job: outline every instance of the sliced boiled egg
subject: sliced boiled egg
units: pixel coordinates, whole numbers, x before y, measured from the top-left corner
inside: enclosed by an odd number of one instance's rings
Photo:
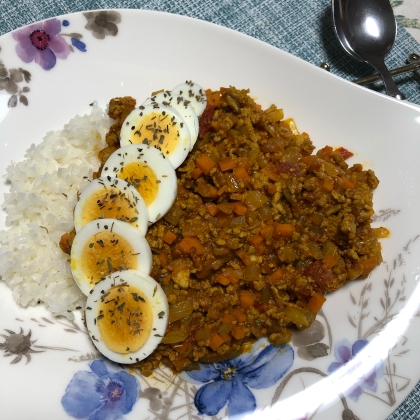
[[[162,105],[154,105],[153,104],[138,107],[130,113],[125,120],[121,128],[120,137],[120,147],[132,144],[139,144],[152,146],[161,151],[176,169],[183,163],[191,148],[191,137],[190,132],[186,123],[180,114],[174,108]]]
[[[95,285],[88,297],[86,305],[86,322],[89,334],[96,348],[106,357],[114,362],[128,364],[136,363],[150,355],[156,348],[164,336],[168,322],[168,303],[165,294],[160,286],[153,278],[136,270],[127,270],[120,272],[115,272]]]
[[[163,91],[153,95],[145,100],[142,105],[144,106],[149,105],[153,105],[154,107],[163,106],[169,106],[177,110],[184,120],[188,127],[190,132],[191,139],[190,150],[192,149],[197,139],[199,130],[199,124],[197,115],[193,107],[189,101],[184,99],[180,97],[172,96],[171,92],[167,91]]]
[[[172,89],[171,94],[175,97],[180,100],[186,101],[190,103],[194,109],[198,117],[200,117],[204,111],[207,105],[207,97],[205,91],[201,86],[194,82],[190,81],[186,81]]]
[[[107,176],[107,177],[98,178],[90,182],[82,192],[76,205],[74,214],[75,226],[77,233],[81,227],[93,220],[108,218],[112,218],[126,222],[137,228],[143,236],[147,234],[148,218],[148,211],[145,203],[142,197],[134,187],[122,179]]]
[[[105,163],[102,173],[102,177],[110,176],[122,179],[134,186],[145,201],[148,210],[149,222],[153,223],[165,215],[172,205],[175,200],[177,192],[177,179],[174,167],[171,164],[160,151],[151,146],[138,144],[132,144],[119,149],[112,154]]]
[[[147,275],[151,272],[152,258],[150,247],[144,236],[138,233],[138,229],[125,222],[114,219],[101,219],[89,222],[78,231],[74,239],[71,250],[71,271],[76,282],[83,293],[87,296],[96,283],[111,273],[128,269],[133,269],[141,271]]]

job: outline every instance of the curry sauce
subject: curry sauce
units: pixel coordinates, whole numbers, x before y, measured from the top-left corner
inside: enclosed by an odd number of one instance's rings
[[[293,120],[284,118],[283,111],[274,105],[264,110],[249,96],[249,92],[231,87],[215,92],[208,91],[208,105],[200,120],[199,139],[183,164],[177,169],[178,189],[176,201],[165,217],[150,226],[146,238],[153,252],[153,265],[151,276],[162,285],[170,304],[169,324],[165,337],[154,353],[137,365],[144,375],[150,375],[162,362],[176,371],[198,368],[198,362],[216,362],[229,359],[247,350],[256,339],[266,337],[276,346],[290,342],[293,328],[304,329],[311,325],[325,300],[325,294],[335,291],[350,281],[365,278],[382,260],[379,238],[385,236],[383,228],[375,229],[370,226],[373,213],[372,194],[379,182],[372,170],[364,170],[361,164],[348,165],[346,160],[354,154],[344,148],[324,147],[316,152],[308,134],[299,132]],[[108,136],[108,148],[115,148],[119,122],[134,106],[132,98],[117,98],[110,102],[110,115],[117,119]]]

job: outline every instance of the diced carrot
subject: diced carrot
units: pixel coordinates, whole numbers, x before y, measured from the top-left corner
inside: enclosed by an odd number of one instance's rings
[[[281,268],[278,268],[272,273],[265,278],[265,282],[270,285],[275,285],[281,282],[281,281],[283,277],[283,272]]]
[[[275,184],[270,184],[268,185],[267,185],[265,189],[266,191],[269,195],[273,195],[277,192],[277,188]]]
[[[281,181],[281,177],[272,171],[268,168],[263,168],[261,171],[261,173],[265,175],[269,179],[276,182]]]
[[[248,174],[246,170],[243,166],[239,166],[235,168],[234,169],[234,174],[238,180],[243,180],[248,177]]]
[[[355,184],[352,180],[341,174],[340,176],[346,189],[353,189],[355,188]]]
[[[340,147],[335,150],[334,151],[334,152],[338,152],[343,158],[345,160],[353,156],[354,154],[346,149],[342,147]]]
[[[228,277],[230,280],[232,285],[234,285],[239,282],[240,278],[234,273],[228,276]]]
[[[171,280],[172,276],[173,275],[169,274],[168,275],[164,277],[163,282],[164,285],[170,284],[169,283]]]
[[[185,355],[180,355],[183,357],[176,357],[173,362],[175,369],[175,371],[179,372],[185,369],[191,362],[189,358],[184,354]]]
[[[231,284],[233,284],[233,285],[239,282],[240,278],[239,277],[236,273],[234,269],[232,267],[228,267],[223,270],[223,275],[229,278]]]
[[[213,332],[210,341],[210,348],[214,351],[216,351],[224,342],[223,338],[216,332]]]
[[[332,147],[327,145],[328,146],[326,146],[318,151],[317,154],[317,156],[321,157],[323,159],[328,161],[328,159],[332,153],[333,152],[333,148]]]
[[[211,198],[217,198],[219,197],[218,193],[218,189],[214,186],[209,184],[208,183],[206,187],[207,189],[207,193],[206,197]]]
[[[274,229],[273,236],[277,239],[285,237],[291,237],[295,231],[295,229],[293,224],[285,223],[281,224],[276,222],[274,225]]]
[[[214,277],[214,281],[223,285],[226,286],[230,284],[230,279],[222,274],[216,274]]]
[[[233,212],[240,216],[241,216],[245,215],[248,209],[247,208],[242,202],[236,202],[234,203],[233,204]]]
[[[196,162],[196,166],[206,175],[208,175],[212,169],[216,166],[216,162],[208,156],[206,155],[202,155],[197,158]]]
[[[305,156],[300,159],[301,162],[308,166],[310,165],[312,161],[311,156]]]
[[[252,187],[251,180],[250,176],[248,176],[242,180],[246,187],[249,189]]]
[[[174,243],[173,242],[177,237],[177,235],[172,232],[173,231],[167,230],[164,234],[162,238],[164,242],[165,242],[170,245],[170,244]]]
[[[323,182],[322,187],[324,191],[328,192],[332,191],[334,187],[334,183],[332,179],[330,178],[325,178]]]
[[[248,237],[248,239],[247,240],[250,245],[254,246],[254,247],[259,245],[263,243],[264,239],[263,236],[259,235],[255,235]]]
[[[234,314],[234,315],[238,323],[239,322],[246,322],[247,320],[247,316],[245,312],[241,309],[237,308],[233,310]]]
[[[204,249],[200,241],[195,237],[184,237],[176,246],[178,250],[184,254],[191,254],[193,248],[195,248],[195,254],[198,255],[203,255],[204,251]]]
[[[221,171],[224,172],[228,170],[234,169],[237,165],[234,159],[230,157],[227,157],[219,161],[219,166]]]
[[[217,191],[218,196],[221,196],[227,189],[228,188],[227,185],[223,185],[223,186],[219,188],[218,193]]]
[[[167,266],[168,262],[168,256],[166,254],[162,253],[158,254],[158,256],[160,263],[163,269],[164,268]]]
[[[240,258],[245,265],[248,266],[252,263],[252,261],[249,255],[244,250],[240,249],[241,250],[236,251],[236,255]]]
[[[217,204],[211,203],[206,203],[205,206],[207,211],[210,215],[214,217],[219,211],[216,205]]]
[[[266,241],[269,240],[271,240],[273,235],[274,230],[274,226],[272,225],[268,225],[266,226],[265,226],[260,229],[260,233]]]
[[[191,174],[192,178],[197,179],[203,174],[202,170],[199,168],[198,167],[194,168],[191,172]]]
[[[240,290],[239,293],[239,299],[240,305],[242,309],[247,309],[253,305],[255,301],[254,295],[249,291],[247,290]]]
[[[323,259],[323,263],[329,267],[331,268],[335,266],[339,261],[337,257],[333,255],[328,255],[324,258]]]
[[[204,92],[206,92],[207,100],[209,105],[216,107],[219,105],[220,101],[220,91],[213,91],[209,89],[208,89]]]
[[[235,325],[233,325],[231,331],[232,336],[236,339],[239,340],[245,337],[246,333],[245,329],[241,326]]]
[[[235,322],[235,317],[232,315],[228,313],[224,313],[223,317],[222,318],[222,322],[226,324],[233,324],[234,320]]]
[[[244,196],[240,193],[234,193],[230,194],[230,199],[233,200],[241,201],[243,197]]]
[[[259,244],[254,247],[257,255],[259,255],[259,256],[264,254],[267,248],[267,247],[264,243],[260,243],[262,244]]]
[[[224,343],[228,342],[232,339],[231,338],[229,334],[221,334],[220,337],[222,338],[223,342]]]
[[[320,308],[321,309],[323,304],[326,300],[326,298],[320,293],[315,293],[311,298],[308,303],[307,306],[311,311],[315,312],[319,312]]]
[[[184,341],[184,342],[180,344],[178,343],[174,345],[172,345],[172,348],[180,354],[182,354],[186,353],[189,349],[191,345],[191,343],[187,341]]]

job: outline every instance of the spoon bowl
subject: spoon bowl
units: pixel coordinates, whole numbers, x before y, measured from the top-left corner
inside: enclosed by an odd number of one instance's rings
[[[400,92],[395,83],[384,62],[384,59],[391,50],[394,44],[397,30],[396,24],[392,8],[388,0],[332,0],[333,24],[338,39],[345,51],[353,58],[359,61],[368,63],[374,67],[382,77],[388,95],[400,99],[405,99],[405,95]]]

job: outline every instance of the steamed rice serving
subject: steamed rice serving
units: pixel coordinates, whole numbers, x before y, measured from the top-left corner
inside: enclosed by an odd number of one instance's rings
[[[105,146],[105,136],[112,122],[100,107],[94,105],[89,115],[75,117],[62,130],[48,133],[40,144],[31,146],[26,152],[24,160],[18,163],[13,162],[7,167],[5,178],[10,184],[10,192],[6,194],[2,209],[7,213],[6,222],[7,230],[0,232],[0,277],[12,290],[14,300],[20,305],[26,307],[42,303],[56,316],[63,315],[70,319],[74,317],[72,311],[84,305],[86,298],[73,280],[70,267],[59,246],[60,236],[73,228],[73,212],[77,199],[77,195],[88,183],[99,164],[97,152]]]

